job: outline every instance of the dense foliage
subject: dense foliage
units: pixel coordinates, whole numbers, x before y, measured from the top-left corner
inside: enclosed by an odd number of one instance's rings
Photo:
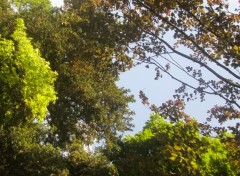
[[[116,37],[116,33],[108,35],[114,29],[113,25],[119,25],[112,15],[108,16],[107,12],[98,10],[95,3],[87,1],[77,6],[66,2],[64,9],[52,8],[49,1],[2,1],[1,2],[1,18],[0,22],[1,30],[1,97],[1,156],[0,171],[1,175],[69,175],[113,175],[117,172],[107,159],[98,154],[94,156],[83,149],[95,140],[103,140],[107,147],[111,147],[119,132],[128,131],[132,127],[131,120],[132,113],[128,107],[128,103],[133,101],[133,97],[128,94],[128,90],[116,87],[116,83],[120,72],[131,67],[131,60],[124,53],[124,48]]]
[[[240,169],[240,139],[239,124],[227,131],[221,128],[212,128],[208,125],[199,123],[184,112],[184,100],[191,101],[199,96],[203,102],[206,95],[216,95],[227,102],[222,106],[216,106],[209,111],[210,117],[218,119],[221,123],[231,119],[239,119],[239,74],[237,70],[239,66],[239,10],[231,10],[225,1],[178,0],[174,1],[144,0],[125,1],[113,0],[65,0],[63,8],[52,7],[49,0],[0,0],[0,141],[0,175],[108,175],[240,175]],[[166,73],[183,85],[176,91],[175,100],[170,100],[159,107],[151,105],[144,93],[140,92],[143,103],[147,105],[155,112],[145,126],[143,131],[133,136],[128,136],[122,139],[121,135],[133,127],[131,121],[134,113],[129,109],[128,104],[135,101],[133,96],[129,95],[129,90],[116,86],[120,73],[132,68],[136,62],[156,65],[156,79],[160,78],[162,73]],[[172,64],[189,76],[192,80],[178,78],[171,69]],[[185,59],[197,63],[200,67],[195,67],[191,65],[181,65],[180,59]],[[88,149],[96,140],[102,143],[101,147],[93,152]],[[176,41],[170,42],[165,39],[171,34]],[[185,54],[177,48],[185,47],[189,49]],[[203,74],[207,71],[214,75],[208,78]],[[221,68],[227,76],[216,68]],[[194,92],[189,92],[187,88],[191,88]]]
[[[46,114],[46,109],[49,103],[56,99],[56,93],[53,84],[57,74],[53,72],[49,66],[49,63],[43,60],[37,52],[32,46],[29,39],[26,36],[23,20],[18,18],[16,21],[14,33],[11,36],[13,40],[9,40],[2,38],[0,42],[1,49],[0,53],[1,61],[1,70],[0,74],[1,86],[1,112],[3,123],[7,125],[9,121],[18,121],[17,118],[25,118],[21,120],[31,119],[34,118],[41,121],[45,118]],[[16,115],[22,111],[21,117]]]
[[[190,119],[186,122],[180,121],[173,123],[168,122],[157,114],[154,114],[146,124],[142,131],[133,136],[127,136],[124,140],[119,142],[119,146],[109,155],[119,171],[120,175],[167,175],[202,175],[206,176],[227,175],[237,175],[238,170],[232,165],[231,160],[228,156],[231,152],[223,142],[218,138],[213,138],[206,136],[200,136],[199,124],[194,119]]]

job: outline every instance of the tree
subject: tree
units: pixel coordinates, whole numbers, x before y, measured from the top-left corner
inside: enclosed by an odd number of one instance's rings
[[[58,22],[56,30],[50,33],[55,40],[51,40],[51,45],[47,48],[44,47],[42,53],[46,54],[53,67],[59,74],[59,78],[56,85],[59,97],[55,105],[51,106],[48,118],[49,123],[56,128],[56,132],[52,138],[53,140],[58,134],[57,144],[64,145],[70,142],[72,137],[81,139],[87,143],[91,143],[95,139],[105,139],[110,146],[118,132],[124,131],[131,128],[131,117],[132,113],[128,107],[128,103],[133,101],[133,97],[128,95],[128,91],[124,89],[120,89],[115,85],[118,78],[119,72],[132,64],[123,51],[123,49],[111,31],[113,26],[117,25],[113,17],[105,12],[96,10],[100,8],[91,1],[84,1],[79,6],[70,8],[67,6],[60,18],[55,18]],[[51,47],[53,50],[47,50]],[[45,39],[49,40],[49,36]],[[66,37],[63,40],[62,36]],[[61,47],[59,49],[59,42]],[[46,40],[44,43],[48,43]]]
[[[209,137],[209,129],[204,131],[207,126],[198,123],[183,112],[184,108],[183,98],[190,99],[199,93],[203,101],[205,94],[214,94],[226,100],[226,107],[217,107],[211,111],[212,115],[222,115],[220,122],[224,121],[228,118],[238,118],[238,74],[235,70],[238,66],[238,53],[237,26],[239,18],[233,14],[219,1],[208,1],[206,5],[199,1],[193,1],[194,8],[184,1],[133,1],[131,5],[128,1],[66,0],[63,8],[51,8],[49,0],[0,0],[0,96],[1,100],[0,105],[0,175],[119,175],[133,175],[145,173],[152,175],[173,173],[189,175],[237,175],[239,168],[239,128],[232,128],[233,133],[229,134],[220,130],[216,139]],[[142,132],[117,143],[119,134],[132,128],[131,120],[133,112],[129,108],[127,104],[134,101],[128,90],[117,87],[116,82],[119,78],[120,73],[132,67],[134,63],[133,59],[156,65],[157,79],[160,75],[160,71],[165,72],[184,85],[177,90],[176,101],[169,101],[158,108],[152,104],[151,109],[167,118],[171,123],[165,121],[157,115],[152,116]],[[194,79],[199,85],[195,87],[172,75],[168,63],[165,68],[155,58],[154,54],[163,58],[171,52],[197,63],[215,75],[217,79],[206,81],[199,70],[189,67],[185,68],[180,66],[178,62],[167,60]],[[175,43],[189,47],[193,52],[188,55],[180,52],[170,44],[166,42],[164,37],[167,30],[172,30],[175,37],[180,40]],[[101,153],[89,153],[84,150],[84,144],[92,144],[95,139],[105,141],[107,153],[111,160]],[[209,65],[210,61],[230,74],[229,78],[225,78]],[[145,104],[151,105],[142,91],[140,95]],[[194,89],[193,95],[185,91],[186,86]],[[136,170],[136,165],[140,165],[142,169]],[[216,114],[218,108],[224,111]],[[228,151],[227,146],[231,149],[232,153]],[[213,23],[210,27],[207,22]],[[204,50],[209,47],[211,51]],[[208,41],[209,36],[212,40]]]
[[[4,176],[13,175],[19,176],[34,175],[40,176],[51,175],[71,176],[76,175],[92,176],[107,175],[118,175],[118,173],[114,166],[108,161],[106,157],[99,153],[90,153],[85,150],[83,145],[81,141],[75,141],[68,145],[65,150],[55,147],[50,144],[43,144],[44,138],[48,133],[48,127],[41,124],[31,123],[25,124],[24,126],[12,127],[8,130],[0,128],[0,174]]]
[[[69,174],[72,176],[77,176],[81,175],[86,176],[84,175],[90,176],[94,175],[95,176],[100,176],[104,175],[109,176],[118,176],[118,173],[116,169],[112,163],[110,163],[108,159],[100,153],[90,154],[84,150],[84,148],[80,141],[76,141],[69,145],[68,144],[67,151],[69,151],[68,158],[67,162],[69,170]]]
[[[67,165],[58,148],[55,148],[51,145],[43,145],[41,140],[46,134],[46,128],[44,125],[29,122],[24,124],[16,126],[12,126],[7,129],[1,127],[0,132],[0,168],[0,174],[4,176],[13,175],[23,176],[24,175],[36,175],[40,176],[49,175],[61,175],[63,176],[68,175],[68,170]]]
[[[116,84],[120,72],[130,68],[133,64],[124,51],[129,41],[117,35],[124,30],[121,24],[117,22],[114,15],[104,10],[104,4],[98,4],[97,1],[83,1],[79,4],[74,1],[66,2],[64,8],[51,8],[36,1],[19,2],[13,1],[14,6],[21,7],[12,17],[16,16],[20,16],[24,19],[27,29],[27,33],[32,39],[33,45],[39,49],[43,56],[49,62],[52,69],[58,73],[58,77],[55,83],[55,87],[58,94],[58,98],[55,104],[49,106],[47,120],[54,132],[48,135],[48,142],[61,147],[65,146],[70,143],[73,138],[77,138],[82,140],[86,143],[90,143],[95,139],[105,139],[109,145],[115,140],[118,133],[128,130],[132,127],[131,121],[133,112],[128,107],[128,103],[134,101],[128,90],[122,88],[118,88]],[[4,26],[11,26],[7,19],[1,24]],[[2,32],[7,37],[10,27]]]
[[[139,63],[154,64],[156,72],[156,80],[162,77],[164,73],[183,85],[177,89],[174,96],[175,100],[170,100],[158,107],[150,103],[144,92],[140,91],[140,97],[145,105],[147,105],[155,112],[159,113],[165,118],[175,123],[182,119],[188,121],[190,117],[184,113],[185,101],[191,101],[198,98],[203,102],[206,95],[214,95],[221,98],[226,101],[224,105],[217,105],[208,111],[210,115],[209,120],[216,118],[221,124],[227,121],[239,118],[239,98],[238,94],[239,90],[239,27],[239,9],[229,6],[228,1],[214,1],[210,0],[206,1],[187,1],[183,0],[171,1],[161,1],[157,0],[151,1],[144,1],[136,0],[132,1],[111,1],[112,7],[117,9],[122,12],[122,22],[126,25],[131,26],[135,33],[139,33],[139,38],[130,45],[128,50]],[[225,138],[229,141],[225,144],[232,147],[232,152],[229,152],[227,156],[233,159],[232,165],[238,165],[238,147],[236,147],[239,143],[239,123],[229,128],[235,136]],[[220,127],[211,127],[210,125],[200,124],[201,135],[211,135],[213,130],[221,136],[227,129]],[[186,75],[183,77],[179,77],[179,72],[173,71],[177,69]],[[237,6],[239,2],[230,1]],[[172,36],[171,41],[167,40]]]
[[[0,127],[0,146],[1,150],[0,175],[47,175],[50,173],[59,173],[62,171],[55,167],[61,164],[59,158],[61,158],[59,151],[50,146],[41,146],[41,139],[45,134],[41,133],[45,127],[41,123],[44,119],[47,113],[47,106],[56,100],[56,93],[54,89],[54,82],[56,79],[57,74],[51,70],[48,62],[43,59],[37,51],[33,47],[30,40],[26,35],[24,23],[22,19],[16,19],[15,24],[14,31],[10,39],[0,38],[0,57],[1,61],[0,70],[0,86],[1,97],[0,110],[1,114]],[[49,162],[55,161],[54,168],[46,167],[49,163],[45,162],[47,157]]]
[[[189,1],[185,0],[167,1],[163,1],[155,0],[151,1],[147,0],[142,1],[138,0],[133,0],[130,4],[127,0],[120,4],[120,1],[111,1],[113,6],[122,12],[123,23],[132,27],[135,33],[140,33],[139,38],[129,46],[129,50],[132,54],[134,59],[140,63],[153,64],[156,68],[156,79],[159,79],[164,73],[183,85],[177,89],[174,98],[181,100],[190,101],[200,97],[201,101],[204,101],[206,95],[214,95],[221,98],[225,101],[225,105],[217,105],[209,110],[210,115],[209,119],[214,118],[218,119],[220,123],[230,120],[239,118],[239,98],[238,94],[240,86],[239,81],[240,77],[238,72],[240,55],[239,54],[239,9],[231,9],[228,2],[223,0],[216,1],[212,0],[205,1],[199,0]],[[237,123],[235,130],[240,131]],[[181,71],[185,76],[179,77]],[[239,4],[239,2],[232,2],[230,3]],[[171,41],[167,40],[171,36]]]
[[[128,136],[123,140],[119,142],[119,146],[110,155],[111,160],[118,170],[120,175],[172,175],[170,174],[180,175],[236,175],[239,169],[232,167],[232,162],[228,157],[228,155],[231,151],[227,149],[227,147],[218,137],[214,138],[200,135],[199,126],[195,119],[190,119],[186,122],[180,121],[173,123],[168,122],[157,114],[153,114],[141,132],[133,136]]]
[[[70,143],[65,150],[58,148],[50,143],[46,143],[48,137],[52,131],[49,124],[46,123],[47,109],[48,104],[56,100],[56,94],[53,83],[56,79],[57,74],[51,70],[48,62],[41,58],[38,50],[33,48],[31,44],[31,40],[26,36],[24,23],[22,19],[16,19],[15,24],[14,31],[10,39],[1,38],[0,43],[0,51],[1,65],[0,70],[1,92],[1,102],[0,106],[1,110],[0,137],[0,174],[3,175],[67,175],[117,175],[117,172],[105,157],[98,154],[94,155],[85,151],[81,141]],[[63,155],[66,150],[67,155]]]
[[[51,70],[49,66],[49,63],[44,60],[32,46],[30,40],[26,37],[25,28],[24,24],[22,19],[17,19],[16,21],[14,33],[12,35],[12,40],[8,40],[3,38],[0,39],[0,43],[1,47],[0,51],[1,65],[0,69],[1,95],[1,106],[0,104],[1,112],[1,125],[5,126],[12,125],[28,120],[32,121],[35,120],[43,121],[46,115],[47,111],[47,107],[50,102],[54,102],[56,99],[56,93],[53,84],[56,78],[56,73]]]
[[[85,152],[84,156],[74,156],[78,152],[71,148],[75,140],[79,142],[75,145],[81,145],[78,149],[83,154],[83,144],[90,144],[96,139],[105,139],[110,147],[120,132],[131,129],[132,124],[130,123],[132,113],[128,107],[128,103],[133,101],[133,97],[128,94],[128,90],[116,87],[119,72],[131,67],[131,62],[125,54],[119,38],[112,30],[114,25],[119,26],[113,16],[108,14],[104,11],[100,11],[100,5],[88,0],[77,7],[51,8],[48,1],[40,1],[30,0],[28,1],[1,1],[1,12],[0,29],[2,38],[1,43],[1,58],[5,61],[1,63],[1,94],[5,101],[1,101],[1,149],[1,156],[0,171],[1,175],[70,175],[98,175],[97,171],[105,174],[116,173],[107,160],[103,157]],[[26,38],[25,28],[22,22],[17,27],[22,30],[17,30],[14,22],[17,17],[24,19],[27,34],[33,39]],[[70,156],[62,156],[63,151],[68,152]],[[41,58],[39,52],[47,60],[49,64]],[[57,92],[58,97],[57,101],[54,87]],[[48,75],[44,69],[49,70]],[[47,107],[48,103],[55,101]],[[56,71],[59,77],[56,79]]]

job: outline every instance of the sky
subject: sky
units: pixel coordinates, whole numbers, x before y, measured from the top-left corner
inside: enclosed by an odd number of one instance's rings
[[[63,4],[63,0],[51,0],[53,6],[58,6],[59,7]]]
[[[123,87],[131,90],[131,94],[133,94],[137,102],[130,104],[131,110],[135,111],[135,114],[133,122],[135,126],[130,134],[134,134],[142,130],[142,128],[152,112],[145,106],[141,102],[139,98],[139,91],[142,90],[146,95],[149,99],[150,103],[155,104],[159,106],[166,101],[174,98],[171,96],[175,93],[175,89],[181,85],[169,77],[165,76],[158,80],[154,80],[155,76],[154,66],[151,66],[147,69],[144,65],[138,65],[130,70],[125,72],[120,75],[120,79],[117,83],[119,87]],[[185,112],[199,121],[204,122],[207,115],[207,110],[212,107],[216,104],[220,104],[224,102],[219,98],[215,96],[207,96],[205,102],[200,102],[200,100],[196,100],[188,103],[187,102]],[[60,6],[63,4],[63,0],[51,0],[54,7],[55,6]],[[237,0],[231,0],[232,5],[237,5]],[[186,79],[183,75],[179,75],[181,79]],[[215,126],[216,121],[211,123]]]

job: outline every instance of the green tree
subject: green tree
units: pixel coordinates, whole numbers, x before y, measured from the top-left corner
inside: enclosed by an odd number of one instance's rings
[[[38,50],[33,48],[30,39],[26,36],[24,23],[22,19],[16,19],[15,24],[14,31],[10,39],[1,38],[0,45],[0,50],[1,66],[0,70],[1,92],[1,102],[0,106],[1,110],[0,137],[0,175],[37,175],[41,176],[48,175],[99,175],[117,175],[117,171],[104,156],[97,155],[86,152],[81,141],[67,146],[65,150],[58,148],[47,142],[47,137],[52,133],[51,126],[45,121],[47,113],[47,107],[49,103],[56,100],[56,93],[53,84],[56,79],[56,73],[51,70],[48,62],[41,58]],[[66,150],[67,155],[63,155]]]
[[[231,161],[228,157],[228,152],[226,145],[221,142],[219,138],[213,138],[200,135],[199,124],[194,119],[190,119],[186,122],[180,121],[173,123],[168,122],[158,115],[154,113],[141,132],[133,136],[128,136],[123,140],[119,142],[119,146],[114,150],[110,156],[114,165],[117,167],[120,175],[173,175],[171,174],[180,175],[236,175],[237,172],[232,165]]]
[[[31,40],[26,35],[24,23],[22,19],[16,19],[15,24],[14,31],[10,39],[0,38],[0,57],[1,61],[0,70],[0,85],[1,97],[0,110],[1,114],[0,127],[0,156],[0,175],[49,175],[52,173],[58,174],[62,172],[60,165],[61,161],[61,156],[59,151],[51,146],[41,146],[42,141],[40,137],[43,137],[47,133],[42,133],[44,130],[44,125],[41,123],[47,115],[47,106],[56,100],[56,93],[54,89],[54,82],[56,79],[57,74],[50,69],[49,63],[42,58],[36,49],[35,50],[31,44]],[[53,162],[52,167],[48,166],[50,162]]]
[[[71,5],[72,2],[66,3],[65,7],[61,9],[53,9],[49,11],[43,12],[39,10],[33,12],[29,11],[21,12],[24,17],[30,35],[33,39],[34,43],[39,47],[42,54],[50,63],[52,69],[58,72],[58,78],[55,84],[56,90],[58,93],[58,99],[55,104],[50,105],[47,120],[54,130],[53,135],[49,136],[49,141],[55,145],[63,146],[71,142],[71,139],[77,138],[90,144],[94,139],[105,139],[110,146],[119,132],[129,130],[132,126],[131,121],[133,113],[128,109],[128,103],[133,101],[133,97],[128,95],[128,91],[122,88],[118,88],[116,84],[120,72],[125,70],[131,67],[132,63],[128,56],[124,52],[128,41],[122,39],[117,35],[122,30],[120,25],[115,19],[114,15],[102,10],[103,4],[96,4],[95,1],[83,1],[77,5]]]
[[[116,49],[117,39],[107,33],[111,29],[109,25],[118,25],[112,16],[107,17],[105,13],[96,11],[97,7],[91,2],[86,1],[79,10],[67,8],[63,11],[49,6],[49,1],[1,1],[1,40],[0,44],[1,72],[0,76],[1,86],[1,100],[0,147],[0,175],[7,175],[117,175],[116,171],[106,158],[97,154],[90,154],[84,150],[82,143],[91,143],[94,138],[101,139],[105,138],[110,146],[120,131],[129,130],[131,126],[130,122],[132,113],[128,107],[128,102],[133,101],[133,97],[128,95],[128,90],[117,87],[115,83],[118,79],[119,72],[131,66],[131,62],[120,47]],[[57,102],[53,84],[55,80],[55,87],[58,93]],[[22,19],[14,20],[19,17],[23,18],[27,28],[25,28]],[[99,38],[98,31],[106,35]],[[41,58],[40,52],[50,63]],[[48,104],[56,100],[56,104],[52,103],[47,109]],[[32,39],[26,38],[26,32]],[[75,139],[81,139],[75,144]],[[64,156],[63,151],[69,154]],[[58,78],[56,79],[56,72],[58,72]],[[98,30],[100,25],[103,30]],[[60,146],[64,148],[55,147]]]
[[[65,150],[57,148],[50,144],[44,144],[43,141],[45,137],[49,134],[48,129],[49,127],[42,124],[29,123],[21,126],[16,127],[12,127],[7,130],[2,128],[0,130],[0,175],[6,176],[10,175],[23,176],[34,175],[38,176],[53,175],[69,176],[78,175],[90,176],[111,175],[118,175],[116,168],[108,161],[106,157],[99,153],[91,153],[87,152],[83,145],[81,141],[75,141],[71,144],[67,146]]]
[[[81,175],[86,176],[84,175],[91,176],[100,176],[104,175],[109,176],[116,176],[119,174],[113,164],[110,163],[107,158],[100,153],[96,152],[95,154],[86,152],[83,145],[82,146],[81,141],[74,141],[72,144],[67,146],[68,156],[68,158],[67,162],[69,170],[69,174],[72,176],[77,176]]]
[[[23,125],[14,126],[7,128],[9,129],[0,128],[0,164],[0,175],[7,176],[15,175],[18,176],[36,175],[40,176],[49,175],[60,175],[64,176],[69,174],[68,170],[67,165],[64,158],[61,156],[60,149],[55,148],[51,145],[43,145],[41,139],[46,135],[46,131],[45,127],[41,124],[32,123],[28,122]]]
[[[80,175],[98,175],[102,173],[112,175],[116,173],[106,158],[87,153],[75,156],[69,146],[77,139],[79,146],[82,142],[89,144],[95,139],[105,139],[110,147],[120,131],[130,130],[132,124],[130,123],[132,113],[128,107],[128,103],[133,101],[133,97],[128,95],[128,90],[115,86],[120,72],[131,67],[131,62],[125,54],[116,31],[113,27],[119,25],[112,15],[108,16],[107,12],[99,11],[100,5],[87,1],[78,8],[70,8],[66,6],[64,9],[52,8],[48,6],[48,1],[5,1],[1,5],[4,18],[0,20],[3,50],[10,52],[1,51],[3,58],[9,57],[11,59],[6,67],[2,67],[2,78],[7,84],[3,87],[4,95],[10,100],[1,106],[3,116],[1,123],[1,159],[0,170],[2,175]],[[23,18],[26,25],[26,32],[32,39],[32,45],[40,50],[33,49],[25,33],[25,27],[20,25],[23,30],[16,31],[13,20],[18,17]],[[34,65],[40,57],[39,52],[50,64],[41,59],[46,65]],[[47,115],[47,106],[43,114],[42,108],[47,100],[56,101],[49,106]],[[46,96],[46,101],[39,105],[40,99],[33,99],[41,93]],[[55,72],[59,73],[55,85],[58,97],[57,101],[53,88],[53,82],[57,76]],[[47,91],[41,81],[47,81],[52,86]],[[24,61],[22,65],[15,66],[14,59],[19,56],[19,62]],[[55,71],[46,75],[44,71],[46,67]],[[62,157],[62,151],[66,151],[70,155]],[[8,89],[11,82],[16,87]],[[3,77],[7,72],[10,67],[9,76]],[[5,115],[10,109],[9,118]],[[83,146],[80,153],[84,153]],[[8,53],[13,54],[11,58]],[[14,37],[18,37],[15,42]]]
[[[58,99],[55,104],[50,104],[47,120],[54,132],[49,135],[48,142],[62,147],[71,142],[71,138],[78,138],[90,144],[95,138],[99,139],[105,139],[110,146],[120,131],[130,130],[132,126],[131,121],[133,112],[128,107],[128,103],[133,102],[133,97],[129,95],[129,91],[123,88],[118,88],[116,84],[120,72],[131,68],[132,62],[125,52],[126,47],[131,40],[124,36],[124,28],[117,20],[114,14],[110,13],[111,8],[107,10],[106,4],[99,1],[82,1],[78,3],[74,1],[66,1],[64,8],[49,8],[48,1],[32,1],[12,1],[11,6],[20,7],[14,11],[1,23],[1,29],[3,36],[8,37],[11,30],[11,19],[19,16],[24,19],[27,29],[27,34],[32,38],[33,46],[39,48],[40,52],[45,59],[50,62],[51,68],[58,73],[58,77],[55,83],[55,88],[58,94]],[[123,36],[119,36],[120,32]]]
[[[50,102],[54,102],[56,99],[56,93],[54,89],[54,82],[56,78],[56,73],[52,71],[50,67],[48,62],[43,59],[39,54],[32,46],[30,40],[26,37],[25,28],[24,24],[22,19],[17,19],[16,21],[14,33],[11,36],[13,40],[9,40],[2,38],[0,40],[0,51],[1,65],[0,69],[1,95],[1,125],[14,125],[11,123],[17,123],[26,120],[36,120],[43,121],[46,115],[47,111],[47,107]]]

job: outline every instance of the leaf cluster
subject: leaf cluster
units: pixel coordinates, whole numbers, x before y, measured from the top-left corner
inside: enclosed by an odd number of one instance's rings
[[[173,123],[168,122],[157,114],[152,114],[149,121],[146,124],[142,131],[133,136],[128,136],[123,140],[119,142],[119,146],[109,155],[113,163],[118,168],[120,175],[168,175],[172,174],[181,175],[237,175],[238,171],[232,164],[231,159],[227,157],[231,154],[231,150],[227,150],[227,145],[218,138],[213,138],[206,136],[200,136],[199,125],[193,118],[187,122],[180,121]]]

